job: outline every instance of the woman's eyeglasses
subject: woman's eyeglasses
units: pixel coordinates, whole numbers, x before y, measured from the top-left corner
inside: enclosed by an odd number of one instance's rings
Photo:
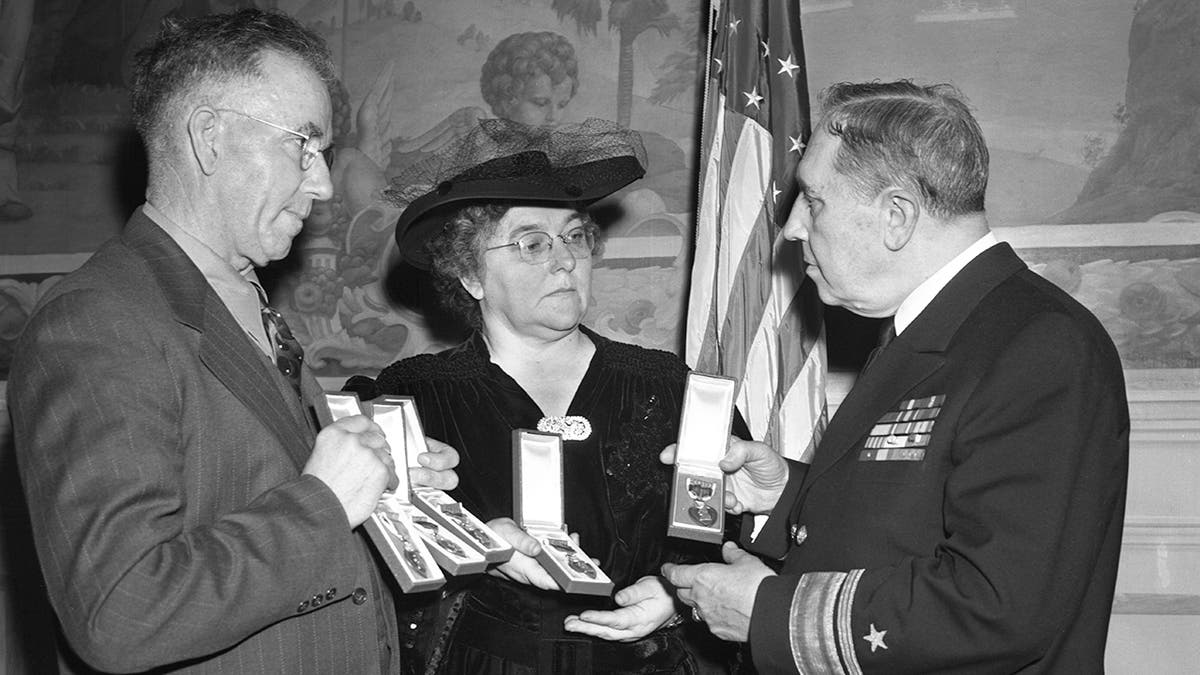
[[[523,262],[530,264],[541,264],[550,259],[556,239],[561,240],[573,257],[579,259],[591,256],[595,250],[596,242],[595,237],[591,231],[583,227],[578,227],[561,234],[555,235],[540,231],[527,232],[513,242],[486,248],[484,252],[509,247],[516,247]]]
[[[327,167],[331,169],[334,157],[334,148],[332,144],[324,149],[320,149],[321,137],[303,133],[234,109],[220,108],[218,112],[229,112],[293,135],[301,139],[300,169],[307,172],[314,164],[318,156],[322,157]]]

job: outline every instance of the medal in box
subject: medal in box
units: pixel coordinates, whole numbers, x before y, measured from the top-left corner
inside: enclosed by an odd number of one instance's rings
[[[557,435],[522,429],[513,430],[514,519],[521,527],[538,541],[543,549],[536,559],[566,593],[609,596],[613,588],[612,581],[568,535],[564,517],[564,502],[562,452],[562,438]]]
[[[736,381],[730,378],[692,372],[688,375],[677,444],[671,498],[671,506],[668,535],[718,544],[723,540],[725,476],[717,464],[726,452],[732,421]]]
[[[446,571],[456,575],[483,572],[488,564],[501,563],[512,557],[513,549],[507,541],[443,490],[437,488],[412,486],[411,501],[421,513],[413,519],[419,526],[424,525],[431,535],[442,534],[447,541],[461,542],[478,553],[469,560],[459,554],[445,562],[439,556],[439,562]],[[419,467],[417,456],[428,449],[423,429],[414,398],[406,396],[387,396],[375,400],[372,405],[384,401],[390,406],[398,407],[403,418],[404,445],[409,468]],[[456,552],[452,546],[442,545],[450,553]],[[430,547],[434,554],[438,555],[437,547]],[[389,443],[396,447],[389,433]]]
[[[451,575],[465,575],[485,572],[488,563],[483,553],[460,537],[454,528],[447,526],[444,520],[432,518],[421,506],[417,488],[410,487],[407,467],[418,466],[416,455],[428,449],[412,397],[380,396],[367,403],[371,407],[373,419],[383,430],[390,446],[401,482],[395,493],[403,510],[439,566]]]
[[[413,506],[408,502],[409,486],[407,472],[407,462],[401,445],[392,447],[394,465],[401,468],[397,472],[400,483],[396,491],[384,493],[363,526],[372,542],[404,592],[416,592],[435,589],[445,584],[445,578],[420,536],[412,519]],[[371,406],[365,409],[355,394],[340,392],[325,392],[325,406],[316,406],[321,423],[327,425],[340,418],[353,415],[375,413]],[[386,430],[385,423],[395,424],[384,412],[382,420],[375,420]]]

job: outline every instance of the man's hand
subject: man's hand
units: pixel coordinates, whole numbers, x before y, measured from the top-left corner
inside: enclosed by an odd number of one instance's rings
[[[351,528],[356,527],[369,517],[384,490],[397,488],[398,481],[389,446],[381,427],[361,414],[342,418],[325,427],[318,435],[312,452],[302,471],[323,481],[333,492],[344,509]]]
[[[715,636],[725,640],[743,642],[748,641],[748,632],[756,594],[761,581],[774,573],[756,557],[744,551],[732,542],[726,542],[721,552],[727,564],[713,563],[686,565],[664,564],[662,571],[667,581],[676,587],[676,593],[680,600],[696,609],[700,618]]]
[[[745,512],[757,514],[768,513],[772,510],[788,480],[788,465],[780,455],[764,444],[731,437],[726,453],[718,465],[727,476],[724,506],[728,512],[739,515]],[[671,444],[660,453],[660,461],[665,464],[674,464],[677,444]]]
[[[612,611],[586,610],[579,615],[567,616],[564,622],[564,630],[595,636],[606,640],[628,642],[639,640],[668,622],[675,613],[675,600],[667,590],[661,578],[656,576],[645,576],[633,584],[617,592],[613,598],[621,608]]]
[[[445,443],[426,437],[427,451],[417,454],[417,461],[422,467],[408,468],[411,485],[438,488],[444,490],[452,490],[458,485],[458,475],[452,470],[459,464],[459,456],[456,450]]]
[[[508,542],[515,549],[511,558],[507,561],[489,569],[487,574],[547,590],[562,590],[554,580],[535,558],[542,549],[538,541],[523,530],[509,517],[492,519],[486,524]]]

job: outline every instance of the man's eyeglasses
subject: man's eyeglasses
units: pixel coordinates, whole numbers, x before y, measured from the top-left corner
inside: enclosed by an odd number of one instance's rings
[[[560,239],[573,257],[579,259],[591,256],[595,250],[596,242],[593,232],[583,227],[578,227],[561,234],[555,235],[540,231],[527,232],[513,242],[486,248],[484,252],[509,247],[516,247],[523,262],[530,264],[540,264],[549,260],[556,239]]]
[[[322,157],[328,169],[332,167],[334,156],[334,148],[332,144],[324,149],[320,149],[321,137],[302,133],[297,131],[237,110],[221,108],[216,110],[220,112],[229,112],[249,119],[273,128],[293,135],[301,139],[300,169],[307,172],[314,164],[318,156]]]

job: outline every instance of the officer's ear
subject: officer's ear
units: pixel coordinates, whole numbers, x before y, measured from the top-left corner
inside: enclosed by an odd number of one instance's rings
[[[920,202],[910,190],[902,187],[889,187],[882,191],[877,198],[884,220],[884,243],[890,251],[898,251],[908,244],[913,236],[922,211]]]
[[[194,110],[187,120],[187,131],[190,148],[202,173],[209,175],[215,173],[220,153],[220,132],[221,128],[219,116],[215,110],[207,106],[200,106]]]

